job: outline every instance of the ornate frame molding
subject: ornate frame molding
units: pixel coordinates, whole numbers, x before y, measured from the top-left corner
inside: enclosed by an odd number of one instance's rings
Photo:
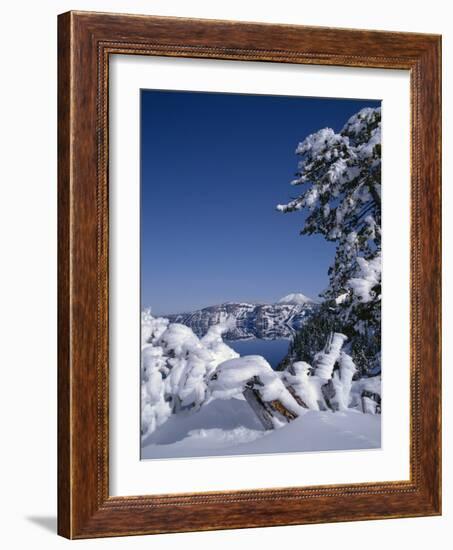
[[[441,294],[440,221],[441,191],[440,160],[441,140],[440,37],[432,35],[278,25],[80,12],[69,12],[59,16],[59,121],[58,136],[59,158],[59,364],[58,379],[59,415],[58,532],[67,538],[77,538],[370,519],[441,514],[441,443],[440,314]],[[109,497],[108,446],[108,109],[109,55],[152,55],[382,68],[410,70],[411,76],[411,421],[410,481],[328,486],[125,497]]]

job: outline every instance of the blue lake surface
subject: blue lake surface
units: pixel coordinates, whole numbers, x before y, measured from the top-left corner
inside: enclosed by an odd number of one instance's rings
[[[286,356],[290,342],[290,340],[286,339],[265,340],[263,339],[251,339],[249,340],[227,340],[225,343],[238,352],[241,356],[248,355],[259,355],[264,357],[274,369],[275,369],[281,360]]]

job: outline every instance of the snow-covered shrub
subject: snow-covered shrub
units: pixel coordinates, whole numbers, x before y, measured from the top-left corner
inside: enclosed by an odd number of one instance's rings
[[[229,321],[210,328],[207,334],[200,340],[191,329],[183,325],[169,322],[163,318],[154,318],[148,310],[142,313],[141,399],[142,418],[142,435],[146,437],[169,418],[171,414],[189,410],[197,410],[208,397],[207,379],[219,363],[239,356],[236,352],[223,343],[221,335],[229,329],[231,325]]]
[[[366,398],[373,399],[375,393],[379,395],[378,403],[380,406],[380,384],[375,383],[371,388],[364,383],[360,386],[352,381],[357,369],[351,357],[342,348],[347,339],[345,335],[338,333],[332,333],[329,337],[324,350],[315,354],[315,361],[312,365],[302,361],[297,361],[291,364],[284,370],[279,373],[282,381],[291,394],[302,407],[314,410],[323,410],[330,409],[334,411],[344,411],[351,407],[374,413],[380,412],[380,407],[364,406]]]
[[[342,351],[343,344],[347,340],[346,336],[340,333],[331,333],[323,351],[315,354],[313,366],[305,362],[298,361],[289,366],[281,375],[283,381],[295,396],[300,399],[305,407],[316,410],[331,408],[335,410],[345,410],[348,406],[352,380],[356,368],[350,356]],[[338,369],[334,372],[335,365],[339,365]],[[327,389],[330,389],[330,399]]]

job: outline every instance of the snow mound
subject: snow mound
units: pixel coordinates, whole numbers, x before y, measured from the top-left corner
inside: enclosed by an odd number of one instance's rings
[[[150,445],[158,447],[177,444],[182,446],[182,442],[194,437],[204,437],[205,441],[204,447],[208,447],[212,444],[214,450],[216,446],[216,441],[222,439],[230,445],[234,444],[231,435],[243,435],[238,438],[238,443],[246,441],[262,436],[266,433],[256,415],[242,396],[238,398],[234,398],[227,400],[211,399],[202,407],[192,414],[172,415],[164,425],[159,426],[156,430],[143,440],[143,447]]]
[[[291,293],[279,299],[277,303],[282,304],[291,304],[296,305],[313,304],[317,302],[301,293]]]
[[[213,410],[204,407],[193,415],[184,418],[184,432],[178,430],[177,437],[160,437],[163,431],[163,427],[158,428],[153,438],[146,442],[142,449],[141,459],[156,458],[194,457],[263,454],[361,449],[378,449],[381,445],[381,431],[380,416],[364,414],[350,409],[344,412],[329,412],[309,411],[289,424],[284,429],[263,431],[253,417],[253,413],[245,401],[232,400],[230,401],[216,401],[211,404],[223,407],[218,410],[218,424],[212,422]],[[235,422],[226,428],[222,426],[222,421],[229,418],[233,411],[236,415]],[[171,427],[177,427],[176,418],[170,418]]]

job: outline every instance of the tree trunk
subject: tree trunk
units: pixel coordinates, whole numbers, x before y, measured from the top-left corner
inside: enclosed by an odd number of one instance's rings
[[[256,376],[248,382],[243,393],[244,397],[260,420],[264,428],[267,430],[273,429],[281,425],[282,421],[290,422],[298,417],[298,416],[295,412],[291,411],[279,400],[265,401],[259,389],[260,386],[264,386],[258,376]]]

